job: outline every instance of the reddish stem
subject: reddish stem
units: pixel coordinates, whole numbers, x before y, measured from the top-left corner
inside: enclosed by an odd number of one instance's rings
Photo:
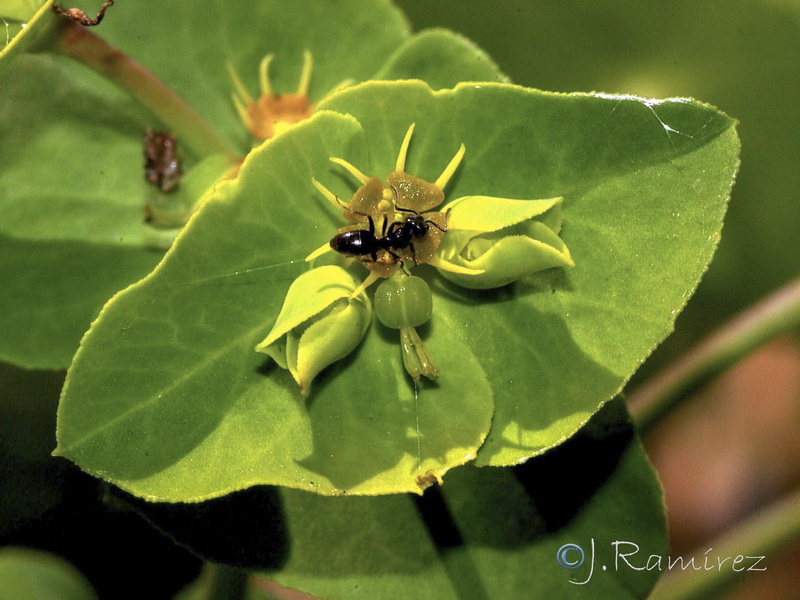
[[[145,68],[125,54],[88,30],[73,22],[65,19],[60,26],[56,48],[61,52],[81,62],[118,85],[149,110],[168,129],[179,138],[182,145],[198,158],[214,154],[227,154],[235,161],[238,157],[232,147],[189,105]]]

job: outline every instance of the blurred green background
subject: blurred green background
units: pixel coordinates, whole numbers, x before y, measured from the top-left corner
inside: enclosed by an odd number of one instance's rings
[[[800,2],[793,0],[671,0],[560,1],[522,0],[437,0],[433,2],[398,0],[416,29],[435,26],[447,27],[468,36],[489,53],[515,83],[557,92],[594,91],[660,98],[690,97],[710,103],[740,121],[739,132],[742,141],[741,170],[735,186],[719,250],[698,291],[678,321],[676,334],[656,352],[637,379],[680,354],[686,347],[725,319],[798,274],[800,250],[800,66]]]

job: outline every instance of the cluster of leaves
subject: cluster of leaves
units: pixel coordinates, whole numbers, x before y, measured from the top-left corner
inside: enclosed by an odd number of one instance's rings
[[[120,5],[103,23],[102,36],[129,54],[187,100],[230,146],[246,156],[236,177],[203,191],[203,204],[164,257],[164,238],[142,223],[141,208],[154,192],[142,179],[141,139],[154,118],[109,82],[63,57],[51,54],[20,55],[0,69],[6,102],[0,105],[0,150],[7,159],[0,177],[0,266],[5,288],[0,300],[0,357],[25,367],[71,367],[59,411],[58,452],[83,469],[151,502],[234,503],[252,486],[275,485],[278,528],[291,543],[275,546],[267,558],[231,556],[242,539],[207,543],[214,527],[194,527],[189,544],[218,560],[266,570],[280,582],[325,597],[423,596],[460,597],[465,586],[491,597],[527,597],[533,591],[581,595],[566,579],[586,577],[559,567],[555,552],[565,543],[631,538],[654,554],[664,554],[665,538],[659,486],[616,396],[637,367],[669,331],[714,254],[737,160],[738,144],[732,120],[712,108],[689,100],[652,101],[620,96],[550,94],[510,85],[484,53],[446,30],[411,34],[401,14],[383,0],[355,0],[298,7],[261,2],[248,6],[246,20],[222,1],[204,3],[203,10],[151,1]],[[338,228],[337,216],[318,201],[311,179],[325,180],[339,197],[350,197],[353,188],[328,161],[341,156],[381,179],[392,170],[399,142],[411,122],[418,123],[406,170],[431,181],[462,142],[468,152],[448,191],[448,198],[479,195],[524,199],[564,197],[562,235],[576,263],[575,269],[546,271],[495,291],[464,290],[419,267],[434,293],[433,319],[421,331],[442,373],[436,385],[413,385],[404,373],[394,335],[374,325],[355,354],[330,368],[307,401],[288,376],[253,350],[273,324],[291,282],[308,267],[302,259]],[[263,55],[275,53],[274,88],[293,90],[306,49],[315,57],[310,99],[319,102],[315,115],[254,149],[231,104],[227,60],[250,82]],[[607,573],[591,592],[612,598],[642,598],[658,574],[620,571]],[[180,520],[160,503],[139,506],[168,531]],[[398,492],[416,492],[454,467],[441,488],[416,499]],[[189,172],[207,156],[195,148],[186,158]],[[103,309],[74,354],[79,340],[106,300],[123,288]],[[344,77],[361,83],[328,96]],[[247,528],[242,536],[279,535]],[[131,23],[148,23],[144,37]]]

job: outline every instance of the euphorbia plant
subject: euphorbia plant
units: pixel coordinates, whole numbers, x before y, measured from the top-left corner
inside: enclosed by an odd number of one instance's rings
[[[232,502],[264,485],[276,486],[290,543],[279,561],[263,566],[279,582],[326,598],[427,594],[444,599],[466,593],[459,581],[477,581],[489,596],[525,597],[559,586],[561,596],[584,594],[554,558],[563,545],[604,535],[636,539],[652,553],[665,553],[665,536],[659,488],[617,396],[640,363],[667,334],[714,253],[737,163],[738,143],[731,119],[709,106],[687,99],[657,101],[625,96],[548,93],[512,85],[472,46],[444,31],[410,36],[401,16],[387,3],[362,1],[336,4],[253,3],[245,46],[217,47],[227,23],[190,8],[147,2],[112,7],[103,23],[109,38],[140,57],[193,106],[220,146],[190,143],[182,189],[191,190],[187,221],[162,259],[147,276],[113,296],[85,335],[70,367],[59,410],[57,453],[134,496],[158,503]],[[150,270],[161,257],[150,253],[155,234],[138,212],[164,198],[145,183],[137,162],[148,116],[104,82],[90,92],[116,99],[108,130],[122,132],[101,144],[114,178],[124,183],[108,193],[124,205],[122,224],[110,240],[106,202],[59,223],[43,205],[50,194],[69,207],[86,183],[61,184],[65,169],[33,181],[29,154],[4,175],[7,245],[18,256],[36,240],[46,247],[31,254],[29,271],[59,285],[52,267],[63,239],[80,240],[92,257],[129,250],[142,264],[95,288],[85,322],[98,302]],[[266,141],[254,141],[253,109],[237,73],[254,73],[268,54],[287,70],[262,76],[262,88],[309,92],[309,115],[293,124],[283,120]],[[168,33],[176,22],[190,23],[192,54],[205,56],[196,73],[161,47],[161,38],[142,40],[124,26],[157,5]],[[5,71],[17,101],[37,90],[36,70],[59,74],[77,92],[86,73],[54,56],[19,56]],[[547,506],[560,469],[581,470],[584,459],[603,468],[574,503],[557,512]],[[644,598],[658,573],[617,571],[598,582],[592,593],[616,597]],[[97,129],[96,103],[82,100],[62,126],[75,133],[84,119]],[[32,329],[28,351],[15,356],[24,365],[53,334],[45,321]],[[59,332],[60,347],[45,364],[66,364],[75,332]],[[435,523],[445,518],[462,534],[452,549],[440,538]],[[85,139],[58,135],[54,148],[66,156]],[[358,56],[329,43],[334,28],[338,39],[357,40]],[[5,270],[15,290],[30,287],[7,263]],[[52,26],[61,50],[72,25]],[[206,555],[233,563],[224,544]],[[313,78],[295,79],[313,55]],[[203,548],[201,526],[186,543]],[[98,228],[81,228],[96,208]],[[343,164],[362,186],[340,177]],[[546,564],[533,578],[523,565]],[[523,527],[498,523],[498,511]],[[316,567],[317,553],[336,558]]]

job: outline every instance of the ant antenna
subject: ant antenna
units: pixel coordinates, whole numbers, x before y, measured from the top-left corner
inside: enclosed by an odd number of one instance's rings
[[[397,189],[394,185],[389,186],[393,193],[394,197],[394,211],[409,212],[417,215],[421,214],[416,211],[412,209],[400,207],[398,203],[399,197],[399,193]]]
[[[342,207],[348,210],[347,205],[343,202],[332,192],[315,178],[312,177],[311,181],[315,188],[331,203],[338,208]]]

